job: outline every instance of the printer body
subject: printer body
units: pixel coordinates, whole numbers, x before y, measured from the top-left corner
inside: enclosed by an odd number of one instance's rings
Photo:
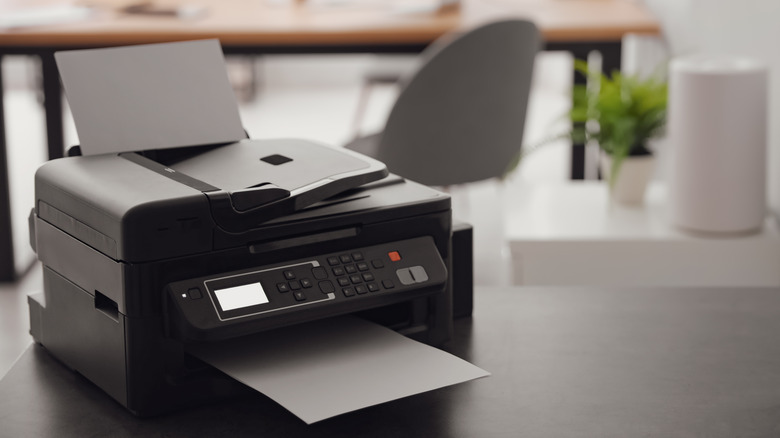
[[[136,415],[154,415],[245,393],[250,389],[187,353],[190,349],[328,317],[353,313],[420,341],[436,345],[451,337],[453,314],[451,199],[446,194],[387,173],[383,166],[356,173],[346,169],[337,177],[324,178],[329,183],[278,193],[280,185],[265,183],[235,191],[222,190],[215,181],[240,169],[252,157],[293,156],[299,147],[303,156],[311,155],[308,142],[243,140],[235,144],[167,151],[158,157],[135,152],[62,158],[44,164],[35,175],[35,206],[30,216],[31,243],[43,265],[44,291],[29,297],[31,335],[66,366],[83,375]],[[282,171],[289,163],[273,161],[273,172]],[[326,168],[319,159],[312,169]]]

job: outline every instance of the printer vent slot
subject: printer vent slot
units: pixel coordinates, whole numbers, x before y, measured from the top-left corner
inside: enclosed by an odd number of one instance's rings
[[[119,315],[118,306],[116,302],[96,290],[94,297],[95,308],[103,313],[115,321],[119,323]]]

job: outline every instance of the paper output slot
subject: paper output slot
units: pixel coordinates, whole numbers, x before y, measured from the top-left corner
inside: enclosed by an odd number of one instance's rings
[[[249,245],[249,251],[254,254],[259,253],[263,253],[275,250],[284,249],[292,247],[296,247],[304,245],[354,237],[358,235],[358,230],[355,226],[349,228],[336,230],[279,240],[261,243],[257,243]]]

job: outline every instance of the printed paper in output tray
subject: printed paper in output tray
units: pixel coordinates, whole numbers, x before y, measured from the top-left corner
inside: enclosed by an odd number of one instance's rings
[[[482,377],[489,373],[453,355],[410,339],[382,326],[353,317],[339,317],[281,329],[227,342],[208,345],[191,353],[241,382],[266,395],[309,424],[366,407]]]

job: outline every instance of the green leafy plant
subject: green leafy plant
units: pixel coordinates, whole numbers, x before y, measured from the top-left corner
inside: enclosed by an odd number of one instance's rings
[[[649,155],[648,140],[659,136],[663,133],[666,122],[667,96],[667,83],[656,78],[642,79],[613,72],[610,77],[602,73],[594,73],[589,70],[585,61],[575,60],[575,70],[592,79],[589,85],[579,84],[573,87],[573,105],[567,116],[571,122],[571,129],[567,132],[551,137],[536,145],[522,150],[510,165],[510,170],[514,169],[523,157],[542,145],[561,138],[567,138],[577,143],[586,143],[594,139],[604,151],[612,157],[612,168],[610,174],[610,185],[616,179],[622,162],[629,156]]]

